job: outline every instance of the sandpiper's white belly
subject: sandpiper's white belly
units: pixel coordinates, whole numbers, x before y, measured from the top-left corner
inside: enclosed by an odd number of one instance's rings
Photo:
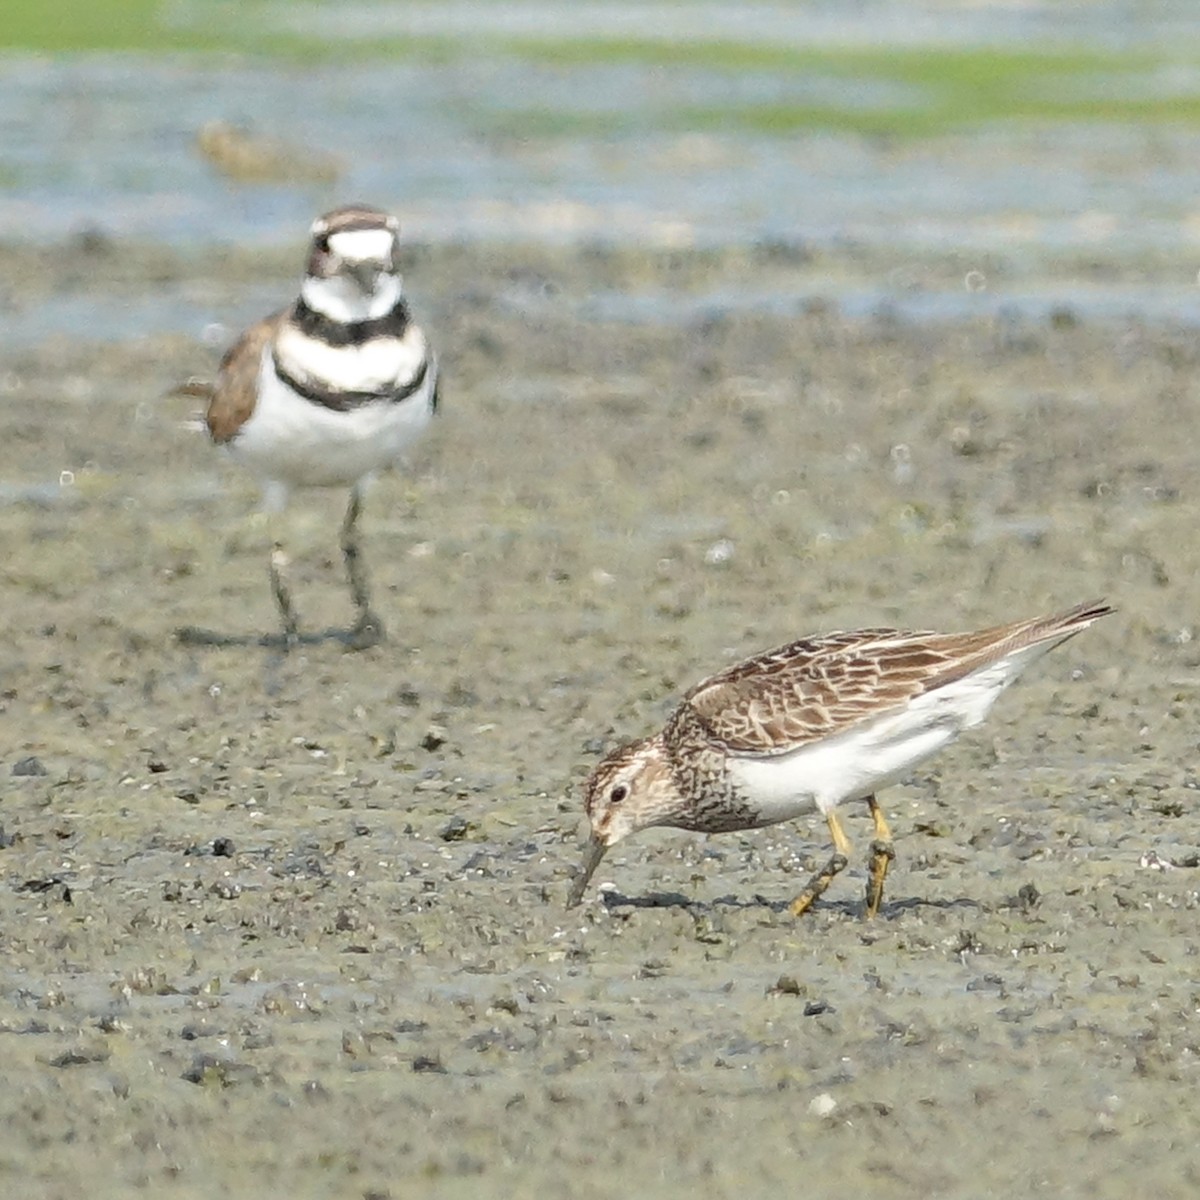
[[[908,705],[859,724],[841,734],[772,756],[730,756],[728,767],[733,782],[749,804],[761,808],[761,824],[771,824],[817,810],[827,813],[843,801],[860,799],[903,779],[915,766],[940,751],[964,730],[982,722],[1002,690],[1033,660],[1050,647],[1040,644],[1025,648],[966,677],[915,698]]]
[[[730,758],[729,773],[746,801],[761,811],[761,824],[772,824],[817,810],[826,813],[842,801],[860,799],[903,779],[914,766],[940,750],[957,736],[958,729],[950,725],[909,732],[899,737],[890,737],[875,722],[848,733],[776,757]]]
[[[366,476],[393,464],[424,431],[432,417],[432,393],[436,383],[436,365],[432,363],[419,391],[403,400],[371,402],[346,412],[338,412],[299,396],[276,375],[269,346],[264,352],[259,373],[259,390],[255,409],[228,447],[234,458],[261,479],[294,487],[351,485]]]

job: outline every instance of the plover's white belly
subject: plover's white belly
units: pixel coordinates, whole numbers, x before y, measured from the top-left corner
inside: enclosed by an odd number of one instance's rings
[[[228,447],[234,458],[264,481],[275,481],[292,487],[349,485],[394,463],[423,432],[432,418],[431,396],[436,382],[436,369],[433,363],[420,389],[404,400],[372,402],[341,413],[299,396],[277,377],[268,347],[260,367],[258,399],[254,410]]]
[[[912,699],[908,705],[859,724],[838,735],[775,756],[731,756],[728,769],[733,782],[748,803],[762,810],[762,825],[787,820],[816,809],[826,813],[843,801],[861,799],[906,777],[913,768],[948,745],[962,730],[980,724],[1005,686],[1016,677],[1036,651],[1040,656],[1047,646],[1028,647],[967,677]]]

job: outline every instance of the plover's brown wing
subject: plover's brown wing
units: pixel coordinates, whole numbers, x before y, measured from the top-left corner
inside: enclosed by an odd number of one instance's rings
[[[901,706],[921,694],[956,681],[1024,647],[1038,643],[1062,641],[1111,610],[1101,604],[1087,604],[1060,613],[970,633],[952,634],[873,628],[804,639],[745,660],[700,683],[686,696],[680,709],[692,712],[711,741],[728,752],[767,755],[780,754],[840,733],[865,720]]]
[[[259,375],[263,351],[274,335],[287,310],[281,310],[247,329],[222,358],[205,416],[205,423],[214,442],[222,444],[230,441],[253,413],[257,399]]]

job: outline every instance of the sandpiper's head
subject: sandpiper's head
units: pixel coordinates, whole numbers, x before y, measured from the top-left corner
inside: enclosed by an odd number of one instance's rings
[[[651,826],[672,824],[682,805],[682,799],[672,774],[661,734],[619,748],[608,754],[593,771],[586,784],[584,806],[590,823],[591,833],[583,864],[570,893],[568,907],[579,903],[590,879],[608,849],[629,835]]]
[[[399,223],[391,214],[366,206],[354,205],[333,210],[318,218],[312,225],[310,255],[301,294],[309,307],[336,321],[355,322],[383,317],[393,309],[402,297],[402,279],[398,264]]]

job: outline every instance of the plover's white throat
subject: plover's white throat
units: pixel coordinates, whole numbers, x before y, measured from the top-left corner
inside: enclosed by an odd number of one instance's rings
[[[586,785],[585,806],[591,829],[589,848],[567,903],[577,905],[606,850],[627,836],[650,826],[669,826],[710,833],[763,827],[817,810],[826,818],[836,853],[791,905],[801,915],[847,864],[850,846],[836,812],[842,801],[864,799],[870,808],[875,828],[866,911],[873,916],[881,904],[884,879],[894,854],[889,828],[874,793],[904,777],[912,768],[985,718],[998,696],[1030,663],[1113,610],[1093,602],[1051,615],[968,633],[943,634],[874,628],[804,639],[740,662],[702,682],[689,691],[662,731],[611,753],[596,767]]]
[[[373,474],[394,464],[428,425],[438,403],[437,363],[423,332],[410,317],[397,260],[398,222],[386,212],[356,204],[329,212],[313,223],[307,271],[295,303],[249,328],[225,355],[210,393],[206,421],[210,436],[262,482],[268,509],[280,511],[293,487],[349,487],[350,498],[341,533],[341,543],[357,617],[350,634],[352,645],[371,645],[382,637],[382,624],[372,611],[357,531],[364,484]],[[269,560],[272,588],[288,642],[296,638],[299,624],[284,573],[286,558],[278,541]]]

